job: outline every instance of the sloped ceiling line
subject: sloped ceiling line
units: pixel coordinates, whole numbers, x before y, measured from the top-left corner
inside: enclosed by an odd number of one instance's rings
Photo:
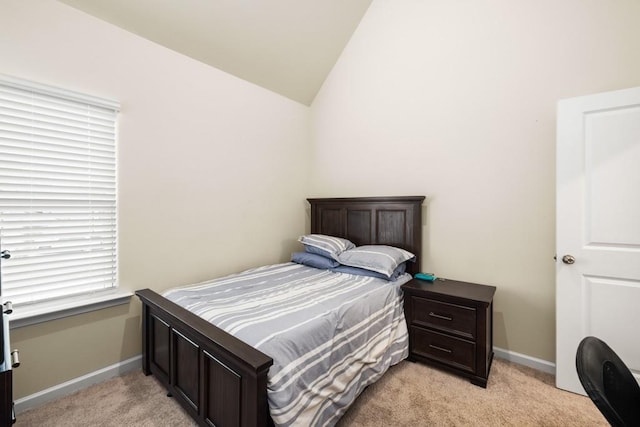
[[[178,52],[306,105],[310,105],[369,6],[372,0],[191,0],[57,0],[72,7]]]

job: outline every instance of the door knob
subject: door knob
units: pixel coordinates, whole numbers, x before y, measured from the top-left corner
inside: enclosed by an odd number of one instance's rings
[[[7,250],[2,250],[0,253],[0,257],[3,259],[9,259],[11,256],[10,252]]]
[[[562,258],[563,263],[568,264],[574,264],[575,262],[575,257],[571,255],[564,255]]]

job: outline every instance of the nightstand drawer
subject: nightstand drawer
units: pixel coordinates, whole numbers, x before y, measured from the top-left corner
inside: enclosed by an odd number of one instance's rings
[[[475,372],[475,344],[461,339],[416,327],[411,327],[410,332],[413,352],[419,356],[430,358],[465,371],[471,372]]]
[[[476,331],[476,312],[475,308],[447,303],[426,298],[413,296],[411,299],[413,318],[410,320],[412,324],[440,330],[444,332],[453,333],[475,341]]]

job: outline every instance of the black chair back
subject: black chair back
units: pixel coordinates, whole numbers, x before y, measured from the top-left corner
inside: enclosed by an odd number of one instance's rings
[[[590,336],[583,339],[579,345],[576,356],[576,367],[580,381],[588,395],[596,406],[612,426],[640,426],[640,386],[629,369],[611,348],[603,341],[595,337]]]

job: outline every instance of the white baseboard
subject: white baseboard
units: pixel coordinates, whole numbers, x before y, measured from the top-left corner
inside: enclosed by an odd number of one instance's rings
[[[131,358],[106,367],[77,378],[68,381],[38,392],[22,398],[15,400],[15,412],[18,414],[27,410],[44,404],[55,399],[69,395],[80,390],[123,374],[136,369],[141,369],[141,364],[142,356],[138,355]]]
[[[519,353],[499,348],[494,346],[494,355],[499,358],[522,365],[526,366],[554,375],[556,371],[556,366],[554,363]]]
[[[141,362],[142,356],[140,355],[134,357],[52,387],[19,399],[15,400],[15,410],[17,414],[31,408],[39,406],[58,398],[63,397],[90,386],[107,380],[136,369],[141,369]],[[539,370],[548,373],[555,375],[555,364],[544,360],[500,348],[494,346],[494,353],[496,357]]]

